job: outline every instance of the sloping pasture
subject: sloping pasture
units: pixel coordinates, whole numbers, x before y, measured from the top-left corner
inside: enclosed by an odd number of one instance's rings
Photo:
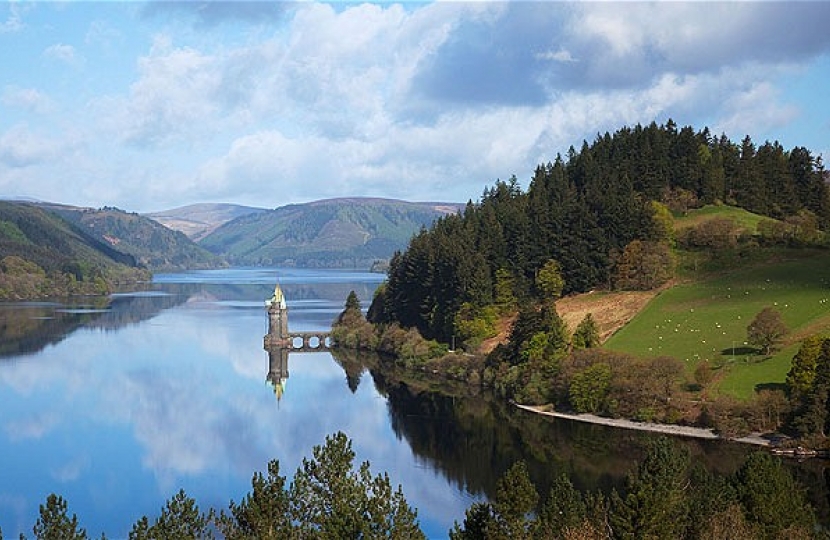
[[[640,357],[672,356],[684,362],[690,375],[701,361],[708,360],[718,371],[720,391],[739,397],[748,397],[758,386],[783,382],[799,342],[804,336],[830,331],[830,251],[786,251],[792,259],[770,262],[670,288],[655,298],[635,317],[604,344],[606,348],[627,352]],[[775,354],[770,357],[763,356],[747,343],[747,327],[757,313],[769,305],[778,310],[790,331]]]

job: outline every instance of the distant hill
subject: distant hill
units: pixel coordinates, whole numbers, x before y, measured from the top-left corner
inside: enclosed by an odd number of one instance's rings
[[[405,249],[410,238],[423,227],[429,227],[438,217],[462,210],[464,205],[453,203],[415,202],[374,198],[340,198],[285,206],[273,210],[242,216],[223,225],[201,240],[200,244],[215,254],[225,256],[233,265],[292,265],[318,267],[345,267],[368,268],[376,261],[388,259],[397,250]]]
[[[149,278],[149,272],[138,268],[135,257],[117,250],[86,232],[83,228],[40,206],[29,203],[0,201],[0,299],[17,299],[78,294],[102,294],[110,292],[114,283]]]
[[[197,245],[181,232],[172,230],[149,218],[135,213],[130,213],[111,207],[95,209],[44,203],[42,207],[57,214],[75,224],[87,234],[117,251],[132,256],[138,263],[147,267],[154,271],[214,267],[220,265],[222,261],[206,250]]]
[[[225,223],[244,215],[266,212],[266,209],[225,203],[204,203],[189,205],[168,210],[145,214],[145,216],[156,221],[173,230],[180,231],[196,242],[200,240]]]

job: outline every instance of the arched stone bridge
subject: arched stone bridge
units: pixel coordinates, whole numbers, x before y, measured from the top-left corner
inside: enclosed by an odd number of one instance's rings
[[[329,350],[333,344],[329,333],[325,332],[293,332],[288,334],[285,338],[269,333],[264,337],[265,343],[265,348],[283,348],[291,352],[313,352]]]
[[[269,318],[268,332],[264,337],[264,345],[265,349],[274,348],[284,349],[290,352],[312,352],[328,350],[332,345],[331,333],[325,332],[288,332],[288,311],[282,289],[277,284],[273,297],[266,302]]]

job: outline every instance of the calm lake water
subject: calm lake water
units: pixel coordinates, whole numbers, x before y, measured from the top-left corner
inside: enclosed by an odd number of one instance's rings
[[[579,488],[611,488],[635,464],[649,435],[542,418],[461,388],[436,391],[433,382],[408,379],[405,374],[376,371],[373,358],[314,352],[289,355],[289,376],[281,393],[266,382],[269,366],[262,339],[268,327],[264,301],[271,296],[277,277],[287,297],[291,331],[327,330],[341,309],[349,291],[354,289],[366,308],[383,275],[327,270],[267,269],[229,269],[159,275],[144,290],[79,302],[0,304],[0,527],[8,539],[30,531],[49,492],[62,495],[92,537],[126,538],[133,523],[143,515],[156,518],[165,502],[182,487],[203,508],[225,509],[231,499],[238,501],[249,491],[252,473],[264,470],[269,460],[279,459],[282,473],[289,476],[326,436],[341,430],[351,438],[358,462],[368,460],[374,473],[388,470],[393,484],[402,484],[407,501],[418,510],[421,525],[430,538],[442,538],[472,503],[493,493],[496,480],[515,460],[525,459],[542,494],[554,476],[567,472]],[[695,458],[726,474],[739,466],[749,449],[731,443],[686,441]],[[821,467],[800,467],[799,474],[814,486],[814,499],[826,501]]]

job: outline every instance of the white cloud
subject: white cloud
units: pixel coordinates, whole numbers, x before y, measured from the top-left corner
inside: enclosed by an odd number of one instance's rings
[[[22,15],[26,8],[19,2],[7,2],[5,7],[8,7],[8,14],[5,20],[0,23],[0,34],[20,32],[25,26],[22,20]]]
[[[0,136],[0,162],[10,167],[26,167],[38,164],[52,159],[58,152],[58,147],[62,143],[36,133],[24,125],[19,124],[12,127]]]
[[[4,427],[10,441],[17,442],[22,440],[39,439],[54,429],[59,422],[59,417],[52,411],[39,411],[6,423]]]
[[[54,44],[45,49],[43,53],[44,57],[50,59],[59,61],[71,65],[75,65],[83,61],[78,55],[75,48],[71,45],[63,44]]]
[[[740,138],[744,135],[751,134],[761,129],[767,130],[785,126],[799,115],[799,109],[792,104],[780,103],[780,91],[768,82],[758,81],[741,90],[730,95],[725,104],[725,108],[728,112],[727,116],[719,122],[725,132],[734,133],[734,138]]]
[[[23,88],[13,85],[9,85],[3,88],[2,94],[0,94],[0,102],[7,106],[12,107],[19,108],[39,114],[50,112],[54,109],[55,104],[49,96],[38,90],[33,88]]]
[[[578,60],[574,58],[570,51],[563,48],[561,48],[556,51],[551,50],[536,54],[535,57],[541,60],[549,60],[566,63],[577,62]]]
[[[155,38],[153,47],[148,55],[137,60],[140,78],[131,85],[129,99],[125,104],[120,100],[113,101],[113,117],[127,143],[152,146],[186,135],[197,138],[211,134],[210,120],[216,109],[211,99],[215,94],[220,79],[215,67],[216,59],[191,48],[174,48],[168,36],[160,35]],[[201,130],[209,130],[204,135]]]
[[[290,10],[266,10],[270,24],[255,23],[254,11],[234,14],[226,9],[194,14],[188,6],[155,10],[155,16],[140,18],[140,39],[100,15],[90,20],[84,42],[148,42],[142,57],[125,57],[120,64],[136,73],[128,87],[111,84],[106,95],[91,90],[70,119],[35,88],[51,88],[40,83],[7,82],[2,103],[28,112],[53,114],[56,126],[73,126],[76,143],[61,150],[32,116],[27,129],[0,138],[0,160],[17,169],[52,159],[64,171],[78,171],[74,188],[55,185],[73,196],[142,211],[206,200],[273,206],[331,196],[367,195],[474,200],[491,181],[515,173],[524,182],[537,164],[606,130],[673,117],[677,123],[754,132],[807,119],[808,104],[789,104],[781,74],[828,48],[828,37],[807,35],[828,8],[821,4],[665,3],[443,3],[410,5],[294,4]],[[66,59],[80,56],[68,39],[50,53]],[[32,173],[30,185],[43,185],[52,180]]]

